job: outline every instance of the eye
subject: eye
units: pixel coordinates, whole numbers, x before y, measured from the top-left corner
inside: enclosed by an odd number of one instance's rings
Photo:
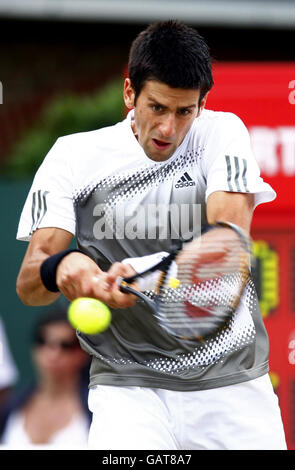
[[[182,116],[186,116],[190,114],[192,113],[190,112],[192,112],[190,108],[182,108],[178,110],[178,114]]]
[[[161,105],[157,104],[152,104],[151,107],[154,112],[159,112],[163,110],[163,107]]]

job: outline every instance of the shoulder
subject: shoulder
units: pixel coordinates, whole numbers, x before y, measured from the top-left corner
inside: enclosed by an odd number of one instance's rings
[[[106,154],[109,158],[119,152],[125,145],[124,140],[126,140],[126,126],[123,121],[111,126],[94,130],[66,135],[59,137],[44,159],[42,167],[44,171],[51,168],[55,175],[59,170],[65,177],[65,173],[74,178],[80,179],[85,172],[88,173],[99,166],[107,165]]]
[[[0,410],[0,437],[1,437],[5,429],[6,424],[10,415],[14,412],[19,410],[25,405],[35,392],[36,388],[35,384],[31,384],[20,390],[16,390]]]
[[[216,111],[204,109],[200,116],[196,119],[195,126],[203,128],[209,130],[214,130],[223,129],[221,130],[230,129],[247,129],[241,118],[235,114],[230,112]]]
[[[84,149],[84,153],[87,149],[96,148],[101,146],[105,147],[106,146],[111,147],[115,146],[117,142],[116,138],[120,136],[120,133],[123,137],[125,130],[124,120],[114,125],[90,131],[76,133],[63,136],[59,138],[57,142],[61,145],[65,147],[69,147],[80,150],[82,148]]]
[[[214,149],[227,146],[234,141],[239,141],[244,144],[249,140],[249,133],[241,118],[235,114],[230,112],[214,111],[205,109],[200,116],[195,119],[192,128],[192,135],[193,143],[207,149]]]

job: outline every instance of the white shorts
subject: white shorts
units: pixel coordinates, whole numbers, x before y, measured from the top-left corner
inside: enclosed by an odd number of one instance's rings
[[[268,375],[253,380],[233,385],[204,391],[184,392],[138,387],[121,387],[101,385],[92,388],[89,393],[89,409],[94,414],[89,434],[89,449],[102,450],[286,450],[286,444],[278,401]]]

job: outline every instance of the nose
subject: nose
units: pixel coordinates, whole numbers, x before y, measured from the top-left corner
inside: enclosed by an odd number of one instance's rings
[[[58,357],[60,354],[61,350],[57,345],[51,344],[53,345],[48,346],[47,351],[48,356],[53,357]]]
[[[159,127],[160,132],[162,137],[166,139],[174,136],[176,131],[176,127],[175,116],[172,114],[168,114],[170,115],[165,115],[165,116]]]

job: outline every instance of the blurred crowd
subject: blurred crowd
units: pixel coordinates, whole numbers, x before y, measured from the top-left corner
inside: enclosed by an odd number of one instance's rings
[[[21,388],[17,387],[18,379],[18,371],[11,354],[4,323],[0,318],[0,339],[1,351],[0,374],[0,448],[15,449],[49,448],[54,449],[86,449],[91,418],[87,403],[88,395],[89,356],[81,348],[74,329],[68,324],[66,307],[59,307],[41,316],[34,326],[31,337],[31,351],[34,370],[34,378],[31,384]]]

